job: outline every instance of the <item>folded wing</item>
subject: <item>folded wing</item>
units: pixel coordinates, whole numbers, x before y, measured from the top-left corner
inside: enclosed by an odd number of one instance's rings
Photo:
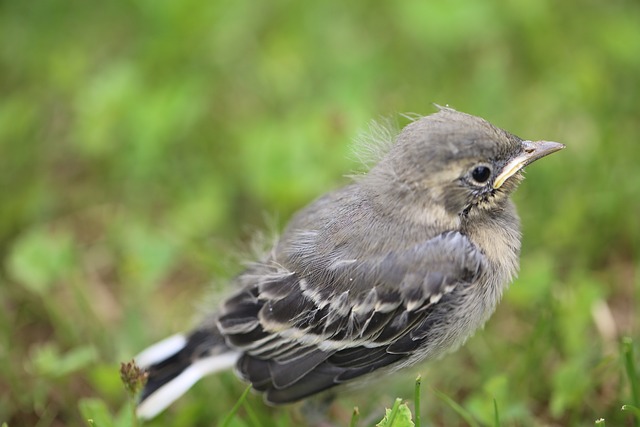
[[[449,232],[404,250],[361,259],[337,259],[293,271],[277,263],[255,265],[238,279],[244,289],[228,300],[218,321],[218,327],[230,346],[244,352],[237,364],[239,373],[258,390],[265,392],[265,399],[273,405],[292,402],[380,369],[404,365],[433,355],[418,353],[426,341],[442,340],[439,327],[445,311],[455,309],[456,294],[464,294],[483,272],[484,257],[466,237],[458,232]]]

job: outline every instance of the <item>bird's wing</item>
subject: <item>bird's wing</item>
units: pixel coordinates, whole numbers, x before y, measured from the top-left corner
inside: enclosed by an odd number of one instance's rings
[[[238,364],[239,373],[259,390],[266,391],[266,399],[274,403],[284,403],[297,400],[335,385],[401,361],[433,336],[442,317],[439,313],[452,304],[449,296],[473,284],[483,270],[484,257],[466,236],[458,232],[448,232],[408,249],[362,260],[335,261],[293,272],[276,265],[257,265],[238,278],[245,287],[225,303],[217,324],[229,345],[245,352]]]

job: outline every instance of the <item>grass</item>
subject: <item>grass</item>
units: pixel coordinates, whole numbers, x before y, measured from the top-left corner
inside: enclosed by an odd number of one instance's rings
[[[640,154],[640,85],[640,4],[630,0],[599,2],[408,1],[373,4],[360,0],[298,3],[276,0],[265,2],[123,1],[100,4],[46,0],[36,2],[2,2],[0,12],[0,184],[0,406],[0,422],[9,426],[135,426],[130,399],[119,377],[119,367],[148,344],[189,327],[225,293],[225,281],[239,271],[260,231],[270,239],[302,205],[348,181],[343,176],[358,168],[349,143],[374,118],[391,116],[401,127],[407,119],[395,113],[430,113],[434,102],[479,115],[523,137],[553,139],[567,144],[567,149],[531,167],[514,197],[522,220],[523,240],[520,275],[487,325],[454,354],[420,367],[423,389],[419,396],[412,381],[418,371],[397,375],[381,384],[341,395],[328,416],[338,425],[375,425],[397,398],[420,400],[412,418],[423,425],[583,426],[602,420],[611,426],[638,424],[638,298],[640,286]],[[299,407],[269,408],[252,392],[239,400],[246,388],[229,372],[198,383],[191,392],[148,425],[217,425],[240,403],[228,426],[288,426],[305,424]]]
[[[240,397],[238,401],[231,409],[222,422],[220,427],[228,427],[238,411],[240,407],[244,404],[246,397],[251,390],[251,386],[247,386],[245,390]]]

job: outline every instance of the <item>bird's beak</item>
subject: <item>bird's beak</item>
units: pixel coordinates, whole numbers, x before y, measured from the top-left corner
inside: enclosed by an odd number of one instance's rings
[[[545,156],[565,148],[565,145],[560,143],[548,141],[522,141],[522,146],[523,150],[521,154],[517,156],[508,162],[494,181],[493,188],[496,189],[500,188],[506,180],[531,163]]]

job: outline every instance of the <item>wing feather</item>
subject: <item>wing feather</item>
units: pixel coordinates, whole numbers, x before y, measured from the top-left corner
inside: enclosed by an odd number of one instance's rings
[[[218,326],[230,345],[246,352],[238,363],[239,373],[259,390],[266,391],[266,399],[274,403],[290,402],[376,370],[406,360],[433,336],[432,331],[438,324],[436,309],[446,309],[451,294],[473,283],[482,272],[483,256],[464,235],[457,232],[449,232],[405,250],[367,258],[352,258],[317,264],[315,269],[287,270],[281,263],[265,264],[251,269],[253,284],[228,300],[218,321]],[[341,290],[333,295],[329,289]],[[243,282],[251,282],[244,276]]]

